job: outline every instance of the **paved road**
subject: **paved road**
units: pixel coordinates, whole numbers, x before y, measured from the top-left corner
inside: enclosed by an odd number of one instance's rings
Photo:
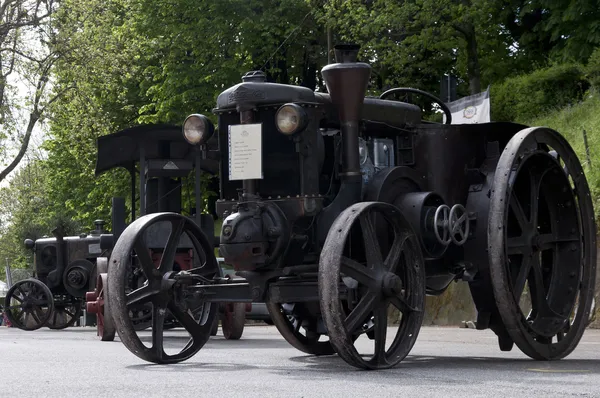
[[[221,334],[212,338],[197,355],[185,363],[174,365],[154,365],[143,362],[128,351],[117,339],[113,342],[98,342],[93,328],[73,328],[61,331],[42,330],[26,332],[11,328],[0,327],[1,397],[271,397],[487,397],[600,397],[600,330],[588,330],[579,346],[567,359],[549,363],[530,360],[516,349],[508,353],[499,352],[493,332],[454,328],[423,328],[410,356],[398,367],[392,370],[372,372],[357,370],[347,365],[337,356],[314,358],[292,348],[279,335],[274,327],[247,326],[241,341],[226,341]],[[172,342],[182,341],[180,332],[170,331]]]

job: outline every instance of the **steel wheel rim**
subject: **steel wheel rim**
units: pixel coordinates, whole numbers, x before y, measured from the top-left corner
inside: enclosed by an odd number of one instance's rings
[[[102,341],[113,341],[116,333],[116,329],[112,320],[109,301],[107,299],[106,291],[108,284],[108,277],[107,273],[98,274],[97,283],[97,287],[98,295],[96,299],[98,303],[97,320],[97,333],[101,340]]]
[[[319,270],[319,289],[321,300],[321,309],[330,340],[339,355],[347,362],[356,367],[367,369],[381,369],[393,367],[403,360],[411,350],[417,338],[423,317],[425,293],[425,283],[424,264],[418,240],[408,223],[395,206],[377,202],[364,202],[352,206],[343,212],[332,225],[321,255]],[[388,256],[380,251],[377,258],[377,250],[366,249],[366,255],[370,270],[343,254],[352,225],[359,221],[362,230],[371,231],[364,235],[365,247],[378,247],[378,239],[382,236],[375,231],[380,231],[382,219],[389,223],[394,233]],[[373,328],[375,344],[373,356],[366,360],[358,352],[354,344],[357,334],[361,333],[360,327],[365,324],[371,312],[374,316]],[[360,299],[354,308],[349,308],[348,302],[342,304],[340,292],[341,287],[355,284],[351,281],[340,279],[342,274],[356,278],[357,283],[356,288],[369,286],[360,294]],[[390,304],[403,314],[391,345],[386,349],[388,308]],[[376,212],[384,218],[371,219],[372,212]],[[363,333],[370,330],[363,328]]]
[[[490,205],[490,216],[488,224],[488,235],[490,262],[490,274],[496,302],[502,319],[511,338],[525,354],[535,359],[559,359],[568,355],[577,345],[583,334],[592,304],[595,275],[595,257],[596,253],[595,224],[589,189],[577,157],[566,140],[554,131],[546,128],[529,128],[515,135],[502,154],[496,170]],[[542,265],[552,263],[550,280],[546,274],[544,296],[541,301],[539,280],[543,280],[544,273],[538,270],[532,278],[538,288],[532,292],[536,297],[538,310],[528,314],[523,313],[515,296],[515,285],[511,279],[517,273],[510,271],[508,264],[514,250],[509,219],[518,189],[513,189],[519,178],[519,172],[527,172],[535,161],[546,168],[545,173],[553,173],[544,181],[540,172],[540,187],[545,187],[544,195],[538,195],[538,205],[546,200],[550,223],[557,223],[558,203],[566,199],[556,191],[562,191],[561,183],[574,202],[570,212],[571,220],[564,219],[560,227],[555,228],[551,234],[560,234],[557,249],[569,244],[578,266],[568,272],[565,278],[560,278],[566,268],[559,263],[566,255],[541,258]],[[551,323],[542,328],[535,324],[527,321],[526,315],[538,315],[540,307],[554,317]],[[562,299],[568,302],[561,306],[571,308],[551,308]],[[578,240],[565,240],[564,233],[576,236]],[[535,238],[535,245],[545,244],[544,239]],[[566,320],[562,324],[556,313]],[[560,292],[561,285],[565,288],[565,292]],[[569,228],[562,228],[570,222]],[[523,281],[521,277],[513,281]],[[577,312],[572,315],[577,304]],[[551,150],[557,151],[552,156]]]
[[[173,283],[171,278],[175,273],[170,271],[174,263],[175,249],[181,235],[187,233],[197,253],[202,252],[205,260],[202,269],[202,275],[211,278],[221,273],[218,264],[207,240],[194,222],[181,215],[173,213],[156,213],[141,217],[135,221],[123,232],[112,253],[108,279],[108,297],[113,317],[113,321],[121,340],[132,353],[147,361],[158,363],[176,363],[190,358],[201,349],[210,336],[210,330],[218,309],[218,303],[204,303],[200,308],[190,308],[186,311],[180,308],[169,294],[169,289],[164,287]],[[139,239],[152,224],[165,221],[171,223],[172,229],[166,245],[171,247],[164,256],[160,266],[156,269],[145,245],[137,245]],[[126,304],[144,303],[146,299],[150,299],[153,307],[152,316],[152,347],[145,346],[135,331]],[[165,353],[163,344],[164,336],[163,331],[165,319],[170,312],[190,335],[190,339],[187,344],[178,354],[170,355]],[[141,257],[142,269],[151,282],[126,295],[124,283],[127,270],[131,265],[130,259],[137,246],[136,255]]]
[[[9,305],[5,306],[5,314],[12,325],[20,329],[29,331],[36,330],[44,326],[52,314],[53,310],[53,297],[51,292],[47,286],[40,281],[32,278],[16,282],[7,292],[5,300]],[[28,320],[33,320],[33,326],[28,325]]]

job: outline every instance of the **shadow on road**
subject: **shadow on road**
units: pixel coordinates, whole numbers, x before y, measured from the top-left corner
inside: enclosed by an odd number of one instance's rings
[[[472,374],[481,371],[489,372],[491,370],[516,372],[523,371],[535,373],[543,373],[600,374],[600,360],[573,360],[565,359],[558,361],[537,361],[526,358],[520,359],[489,357],[461,357],[439,356],[426,356],[410,355],[395,368],[376,372],[362,371],[356,368],[356,372],[362,372],[366,374],[395,373],[417,372],[421,370],[437,371],[441,374],[454,373]],[[322,373],[329,373],[333,375],[340,373],[345,373],[354,368],[346,364],[338,355],[324,357],[306,356],[293,357],[289,360],[307,365],[307,370],[312,370]]]

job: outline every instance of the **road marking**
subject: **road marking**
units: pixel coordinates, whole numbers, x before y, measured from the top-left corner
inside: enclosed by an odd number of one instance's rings
[[[589,372],[589,370],[581,370],[555,369],[538,369],[532,368],[527,370],[536,372],[551,373],[574,373],[585,372]]]

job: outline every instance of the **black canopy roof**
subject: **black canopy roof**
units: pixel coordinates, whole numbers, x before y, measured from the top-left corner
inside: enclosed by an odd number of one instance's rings
[[[182,159],[194,161],[195,157],[194,147],[185,141],[180,126],[164,124],[147,124],[129,128],[98,138],[97,143],[98,152],[95,173],[98,175],[117,167],[122,167],[131,172],[140,158],[140,149],[145,148],[145,159]],[[201,169],[213,175],[218,172],[218,152],[210,151],[207,159],[203,159],[201,163]],[[209,148],[217,143],[214,136],[209,142]]]

